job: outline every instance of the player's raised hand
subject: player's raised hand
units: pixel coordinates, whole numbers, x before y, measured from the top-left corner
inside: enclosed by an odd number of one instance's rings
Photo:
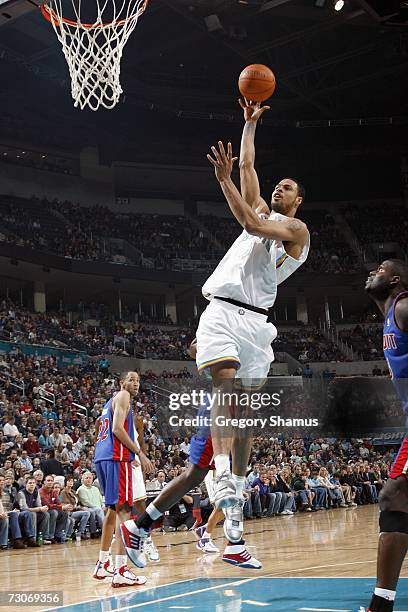
[[[217,180],[220,182],[222,182],[229,179],[231,175],[233,166],[235,162],[238,158],[232,156],[232,146],[230,142],[228,143],[226,152],[223,144],[220,140],[218,143],[218,149],[214,146],[211,147],[211,150],[214,156],[214,158],[209,154],[207,154],[207,158],[214,167]]]
[[[238,101],[240,105],[244,112],[244,118],[246,122],[252,121],[256,123],[265,111],[270,109],[270,106],[266,105],[261,107],[261,104],[258,102],[254,102],[250,101],[245,98],[240,98]]]

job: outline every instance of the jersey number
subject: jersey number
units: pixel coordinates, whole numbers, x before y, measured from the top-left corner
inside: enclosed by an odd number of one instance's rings
[[[108,435],[109,423],[109,418],[104,418],[101,423],[97,440],[97,444],[98,443],[102,442],[107,439]]]

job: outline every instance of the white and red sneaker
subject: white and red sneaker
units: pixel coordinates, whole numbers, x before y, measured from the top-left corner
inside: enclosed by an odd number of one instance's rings
[[[144,552],[144,548],[146,540],[150,533],[144,529],[137,526],[134,520],[128,520],[120,525],[120,533],[127,555],[134,565],[140,568],[144,568],[147,563],[146,557]]]
[[[227,563],[237,566],[241,568],[254,569],[262,569],[262,563],[252,556],[247,550],[244,543],[243,544],[227,545],[224,551],[222,559]]]
[[[130,586],[137,585],[142,585],[146,583],[147,579],[145,576],[136,576],[126,565],[119,568],[116,568],[112,579],[112,587],[117,588]]]
[[[104,563],[98,560],[96,564],[95,569],[93,574],[93,578],[98,580],[102,580],[108,577],[112,578],[114,574],[114,569],[110,556],[107,561]]]

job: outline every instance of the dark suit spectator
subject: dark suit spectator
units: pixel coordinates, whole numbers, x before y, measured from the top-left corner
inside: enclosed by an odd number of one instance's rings
[[[36,546],[35,538],[34,523],[31,513],[27,511],[20,512],[14,493],[11,488],[7,487],[4,477],[0,476],[0,499],[4,511],[7,515],[9,533],[13,548],[20,549],[30,546]],[[26,544],[22,540],[25,539]]]
[[[174,531],[186,531],[194,525],[195,519],[193,513],[193,498],[189,495],[185,495],[181,500],[170,509],[168,515],[165,516],[164,523],[164,529],[169,532]]]
[[[46,452],[46,460],[42,464],[42,470],[45,476],[51,474],[55,476],[64,476],[65,474],[64,469],[62,464],[59,460],[55,459],[55,452],[52,448]]]

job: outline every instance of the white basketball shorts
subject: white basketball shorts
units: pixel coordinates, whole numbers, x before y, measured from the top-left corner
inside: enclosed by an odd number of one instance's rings
[[[270,364],[275,359],[271,344],[277,335],[277,329],[272,323],[268,323],[266,316],[213,298],[200,318],[196,335],[197,339],[197,349],[196,364],[199,372],[223,362],[233,365],[237,368],[237,378],[253,380],[266,378],[270,368]]]
[[[142,469],[140,465],[137,466],[132,463],[132,479],[133,501],[135,502],[143,500],[147,498],[146,490],[143,475]]]

